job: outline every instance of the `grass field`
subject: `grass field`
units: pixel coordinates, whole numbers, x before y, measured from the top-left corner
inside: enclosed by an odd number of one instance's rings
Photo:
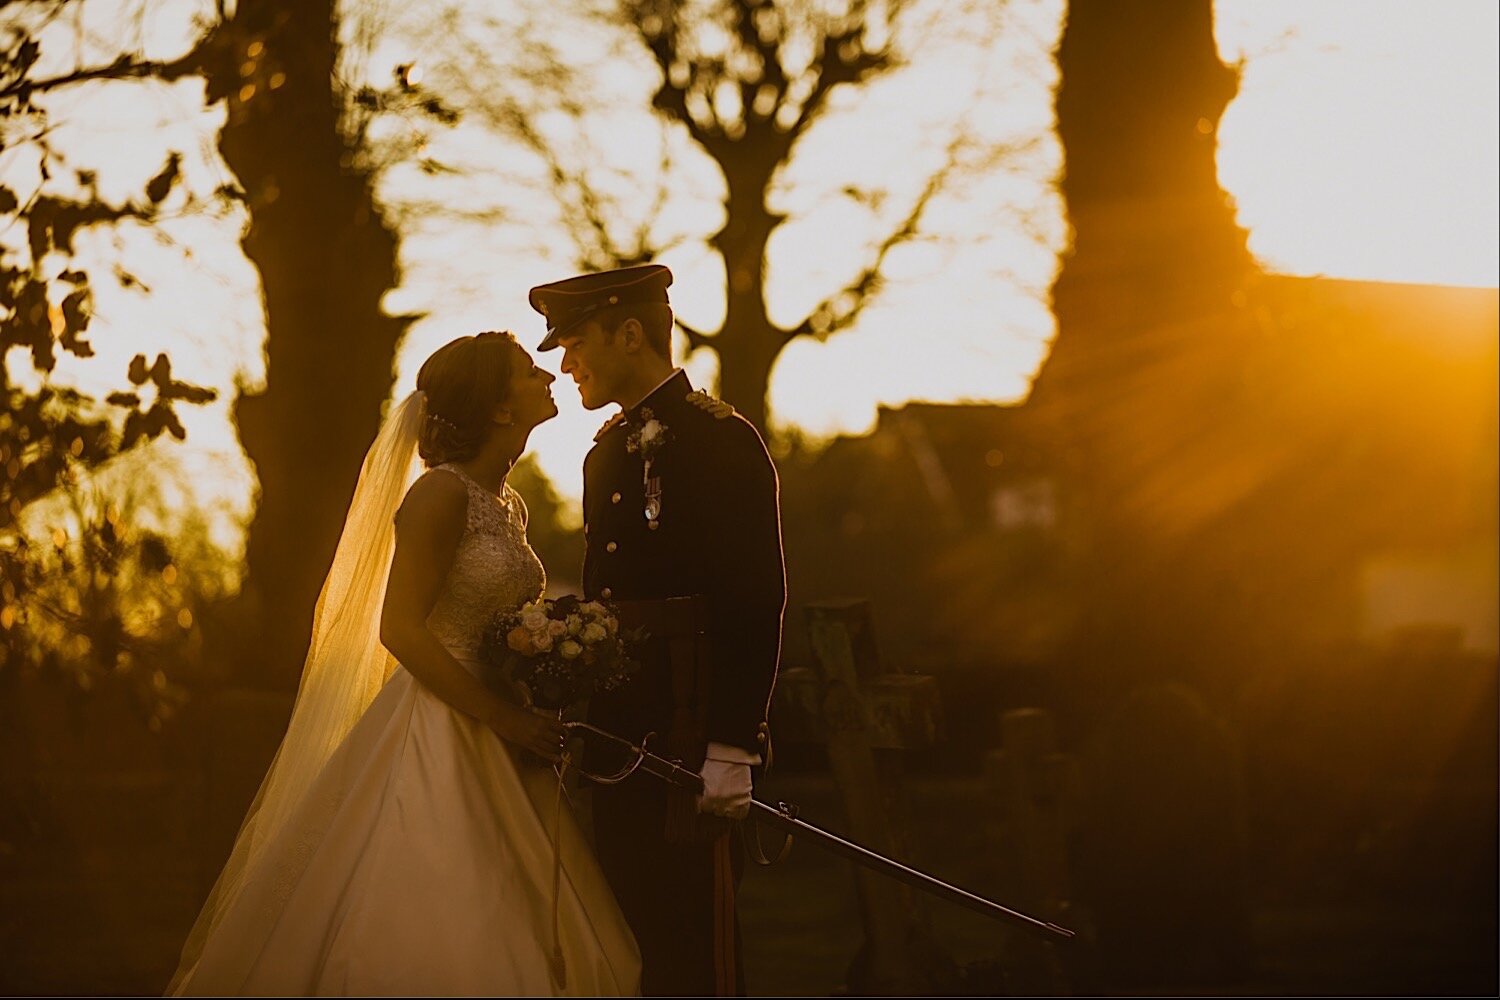
[[[204,889],[186,844],[112,824],[109,809],[89,809],[56,826],[40,828],[30,846],[8,841],[0,850],[0,991],[9,994],[155,994],[163,988]],[[1254,970],[1245,981],[1180,984],[1162,993],[1216,995],[1494,994],[1496,982],[1495,914],[1377,904],[1258,904],[1252,918]],[[779,867],[748,870],[739,897],[749,989],[753,995],[827,995],[840,991],[863,934],[850,866],[799,843]],[[922,777],[909,782],[912,812],[921,865],[968,888],[1005,898],[1000,870],[986,836],[984,787],[975,779]],[[935,936],[956,962],[978,968],[1005,966],[1007,938],[988,920],[940,902],[930,909]],[[807,819],[840,831],[845,825],[834,787],[824,775],[785,773],[762,782],[761,797],[796,801]],[[1075,992],[1116,992],[1085,960],[1075,964]],[[146,782],[129,794],[148,797],[170,793]],[[993,989],[994,976],[979,980]]]

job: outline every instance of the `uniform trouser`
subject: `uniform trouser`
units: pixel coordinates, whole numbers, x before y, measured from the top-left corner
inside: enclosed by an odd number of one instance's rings
[[[598,860],[637,939],[642,958],[642,994],[649,996],[714,996],[719,981],[715,964],[724,960],[723,950],[715,947],[715,844],[670,845],[665,838],[666,784],[639,772],[619,785],[594,788],[593,819]],[[745,994],[738,915],[734,915],[732,933],[735,996]],[[745,852],[738,826],[729,836],[734,886],[742,877]]]

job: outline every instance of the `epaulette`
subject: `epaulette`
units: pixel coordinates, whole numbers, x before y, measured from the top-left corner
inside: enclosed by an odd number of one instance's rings
[[[711,414],[717,419],[721,420],[733,415],[735,411],[732,405],[716,398],[701,390],[696,390],[685,397],[688,402]]]
[[[600,441],[606,434],[616,426],[624,421],[624,414],[622,410],[613,416],[598,430],[592,439],[596,442]]]

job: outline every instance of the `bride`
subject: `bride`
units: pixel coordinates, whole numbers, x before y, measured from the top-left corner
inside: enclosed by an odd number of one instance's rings
[[[485,333],[447,343],[423,364],[415,392],[393,410],[366,457],[334,561],[319,600],[311,643],[289,729],[185,948],[168,992],[173,995],[618,995],[638,992],[640,966],[634,940],[571,814],[557,808],[558,780],[550,769],[524,763],[521,747],[556,761],[564,737],[559,724],[496,694],[477,678],[480,631],[493,611],[537,598],[544,588],[544,570],[525,538],[525,504],[505,479],[535,426],[557,414],[551,381],[509,334]],[[418,453],[428,470],[410,485]]]

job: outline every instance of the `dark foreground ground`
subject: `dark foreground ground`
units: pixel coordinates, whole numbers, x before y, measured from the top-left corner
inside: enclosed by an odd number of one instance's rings
[[[80,814],[26,812],[13,800],[9,838],[0,844],[0,992],[8,994],[154,994],[164,986],[205,887],[187,844],[147,836],[139,823],[116,823],[119,814],[90,807],[91,831]],[[1394,995],[1495,994],[1496,984],[1495,912],[1374,902],[1259,902],[1251,907],[1251,971],[1232,981],[1200,981],[1159,989],[1115,986],[1094,974],[1074,975],[1074,991],[1227,995]],[[759,995],[827,995],[840,990],[863,934],[849,865],[799,844],[778,868],[749,870],[740,897],[750,992]],[[1004,895],[977,779],[917,777],[909,782],[912,813],[922,861],[935,872],[978,891]],[[992,970],[985,983],[1002,983],[1007,943],[990,921],[938,903],[931,912],[938,938],[957,962]],[[805,818],[842,829],[842,808],[826,775],[778,774],[762,784],[761,797],[797,801]],[[111,788],[108,798],[126,796],[138,804],[155,802],[165,811],[181,793],[144,774],[134,789]]]

